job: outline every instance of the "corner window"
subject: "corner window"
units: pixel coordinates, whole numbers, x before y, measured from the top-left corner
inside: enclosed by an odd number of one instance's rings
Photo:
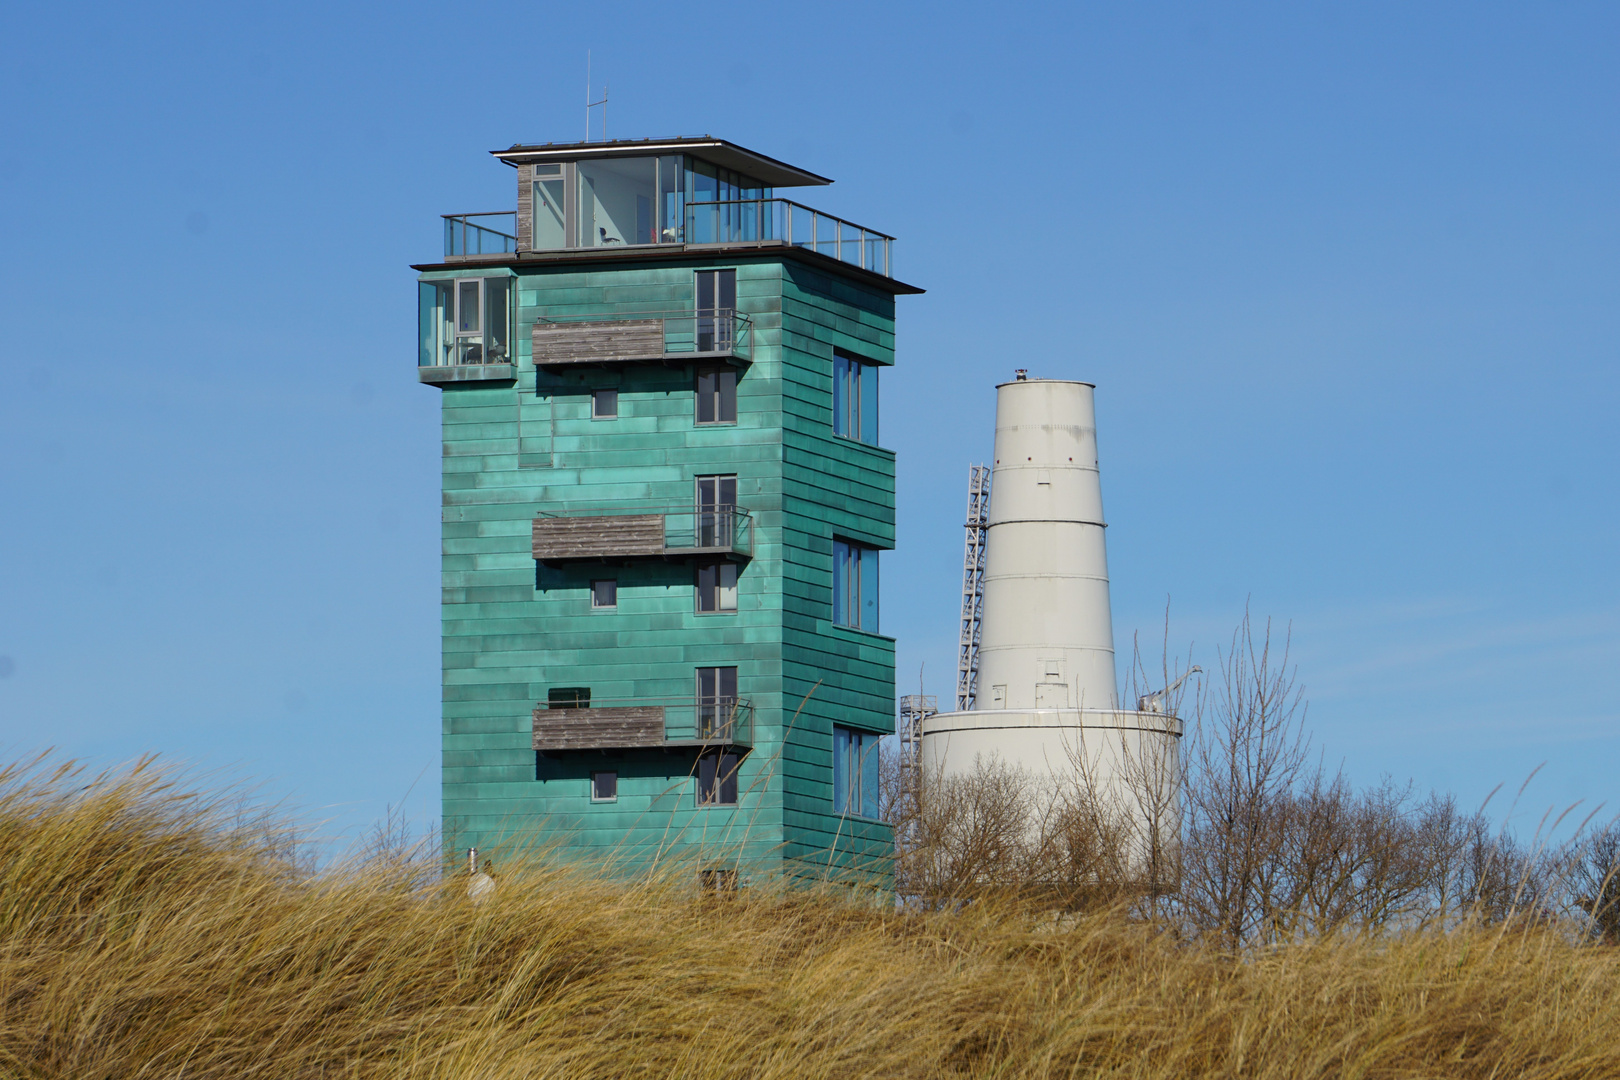
[[[875,819],[879,817],[879,744],[881,736],[835,725],[833,729],[833,787],[835,812]]]
[[[584,709],[590,707],[591,692],[588,687],[561,687],[548,689],[548,709],[568,709],[579,708]]]
[[[834,539],[833,547],[833,623],[875,633],[879,631],[879,553],[876,549],[855,543]]]
[[[696,424],[720,424],[735,423],[737,419],[737,373],[733,368],[700,370],[697,375],[696,388]]]
[[[729,561],[699,563],[696,568],[697,612],[702,613],[736,612],[737,608],[737,564]]]
[[[617,604],[617,584],[616,579],[600,579],[591,581],[591,608],[596,609],[616,608]]]
[[[707,752],[697,759],[697,805],[702,806],[717,806],[736,805],[738,801],[738,774],[742,757],[737,752]]]
[[[617,773],[613,771],[600,771],[592,773],[591,802],[617,802]]]
[[[834,353],[833,408],[833,425],[835,434],[872,445],[878,445],[878,366],[836,349]]]
[[[619,393],[617,389],[599,389],[592,392],[592,419],[616,419],[618,415],[618,399]]]
[[[419,282],[419,366],[486,365],[511,363],[509,348],[511,336],[511,277],[490,277]]]

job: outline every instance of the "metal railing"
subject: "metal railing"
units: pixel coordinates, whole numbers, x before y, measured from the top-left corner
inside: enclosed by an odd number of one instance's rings
[[[545,518],[620,517],[660,514],[664,520],[664,548],[667,553],[679,555],[706,554],[736,554],[752,556],[752,520],[750,511],[733,504],[712,505],[624,503],[612,506],[572,507],[541,510],[537,516]]]
[[[893,277],[893,237],[865,228],[787,199],[687,202],[682,240],[688,244],[715,244],[772,241],[803,247],[885,276]]]
[[[666,742],[678,743],[752,744],[753,728],[753,704],[746,698],[686,696],[681,697],[591,698],[588,704],[562,707],[580,707],[594,709],[635,708],[663,708]]]
[[[517,252],[516,211],[504,212],[487,212],[447,215],[441,215],[444,221],[444,255],[449,256],[504,254]],[[495,218],[508,219],[498,223],[483,224],[473,223],[472,218]],[[509,219],[511,233],[492,228],[489,224],[506,224]]]
[[[554,315],[536,316],[536,323],[565,326],[605,322],[661,321],[663,325],[663,355],[671,357],[734,356],[746,358],[751,354],[753,326],[751,317],[732,308],[646,311],[637,313],[597,313],[581,315]]]

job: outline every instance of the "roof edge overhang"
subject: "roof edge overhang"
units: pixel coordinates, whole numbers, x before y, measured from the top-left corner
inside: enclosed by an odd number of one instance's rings
[[[840,274],[876,290],[892,295],[922,295],[925,289],[861,268],[812,250],[796,246],[774,243],[768,244],[681,246],[659,245],[620,250],[610,249],[575,249],[554,253],[528,252],[462,259],[452,262],[411,264],[410,268],[419,272],[440,271],[471,271],[506,268],[518,269],[533,268],[560,263],[661,261],[675,259],[690,261],[711,259],[762,258],[792,258],[824,272]]]
[[[749,176],[773,187],[823,186],[833,183],[830,179],[745,148],[725,140],[705,136],[563,144],[515,145],[507,149],[490,151],[491,155],[515,168],[518,164],[645,156],[663,153],[691,153],[715,164]]]

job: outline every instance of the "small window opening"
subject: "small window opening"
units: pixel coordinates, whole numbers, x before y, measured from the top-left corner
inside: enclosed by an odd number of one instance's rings
[[[590,708],[591,692],[588,687],[562,687],[548,689],[548,709]]]
[[[613,608],[617,607],[617,579],[599,579],[591,581],[591,605],[592,609]]]
[[[618,389],[596,389],[592,395],[592,419],[616,419],[619,414]]]
[[[596,802],[614,802],[617,798],[617,784],[618,774],[614,771],[597,771],[592,773],[592,788],[591,801]]]

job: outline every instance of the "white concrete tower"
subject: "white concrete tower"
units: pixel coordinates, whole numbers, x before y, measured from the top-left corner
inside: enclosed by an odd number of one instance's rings
[[[1160,855],[1172,849],[1179,827],[1179,719],[1164,712],[1124,710],[1118,704],[1092,384],[1073,381],[1026,379],[998,385],[993,477],[987,528],[976,708],[928,716],[921,723],[920,777],[925,785],[970,776],[983,766],[1006,766],[1027,778],[1037,796],[1029,825],[1031,836],[1041,836],[1045,807],[1074,804],[1076,794],[1113,820],[1129,866],[1161,886],[1172,876]]]
[[[986,709],[1111,709],[1117,706],[1113,640],[1096,433],[1093,385],[1081,382],[1021,378],[998,386],[993,475],[988,523],[978,703]]]

